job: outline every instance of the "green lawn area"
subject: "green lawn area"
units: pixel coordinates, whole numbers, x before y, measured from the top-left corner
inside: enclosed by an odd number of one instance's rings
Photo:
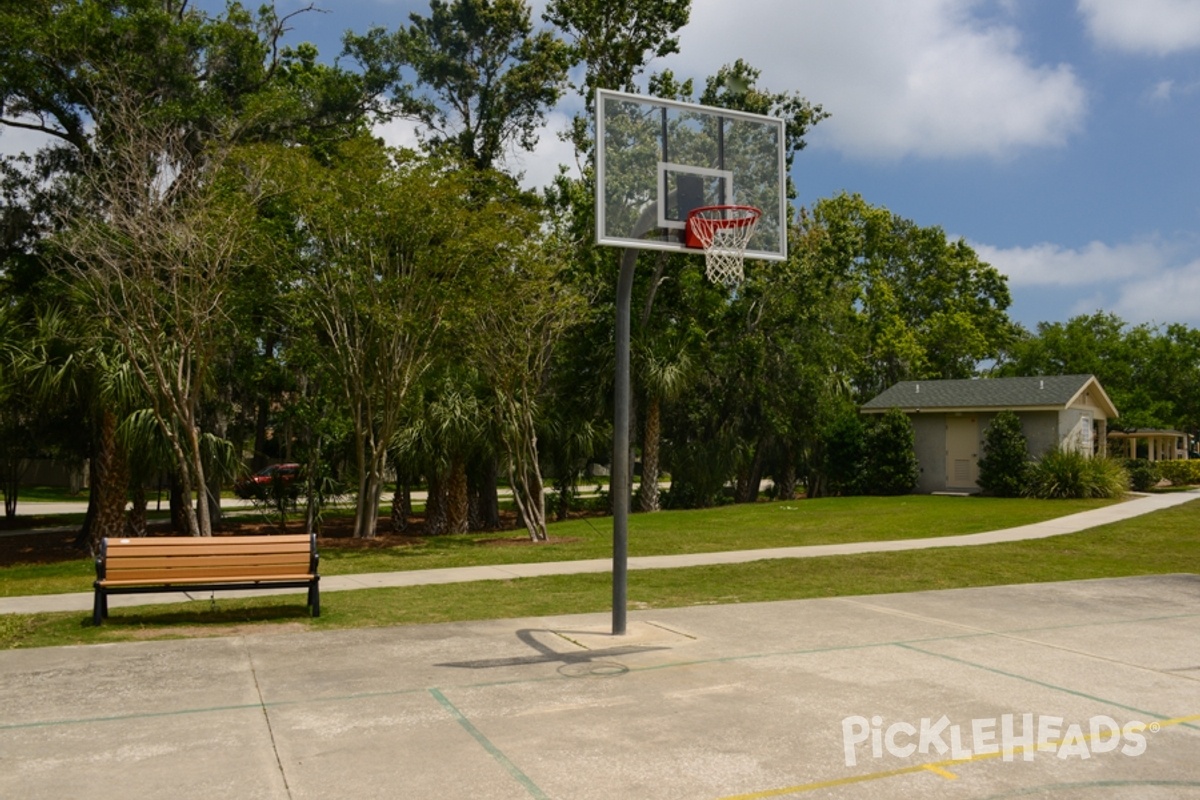
[[[912,495],[900,497],[858,497],[731,505],[712,509],[631,515],[629,522],[629,555],[640,556],[771,548],[834,543],[958,535],[1018,526],[1107,505],[1103,500],[1062,501]],[[336,575],[466,566],[607,558],[612,557],[611,517],[587,517],[549,525],[551,542],[533,545],[521,530],[415,538],[401,546],[365,549],[324,546],[321,551],[321,575]],[[17,566],[0,570],[0,597],[89,591],[95,574],[91,559],[55,564]]]
[[[703,604],[765,601],[1151,574],[1200,572],[1200,500],[1176,508],[1077,533],[1047,539],[964,548],[935,548],[917,551],[753,562],[745,564],[631,572],[629,584],[630,609],[649,609]],[[308,619],[300,596],[221,600],[215,610],[208,601],[115,610],[104,627],[91,627],[89,613],[0,616],[0,648],[94,643],[184,636],[225,635],[246,630],[243,626],[291,624],[312,630],[604,611],[611,607],[610,575],[598,574],[330,593],[323,597],[321,619]],[[905,520],[910,501],[932,501],[921,516],[929,526],[946,514],[944,504],[960,503],[952,517],[960,522],[954,533],[1016,525],[1017,508],[1028,501],[1015,501],[1004,525],[990,525],[965,513],[975,498],[877,498],[879,505],[848,503],[824,511],[825,523],[807,531],[811,541],[829,541],[838,520],[845,515],[862,517],[862,533],[892,530],[892,537],[926,535]],[[654,529],[718,530],[742,513],[784,516],[784,508],[763,504],[751,508],[669,513],[638,518]],[[529,553],[542,547],[485,547],[489,552],[514,550]],[[669,517],[693,517],[687,524],[669,521]],[[844,534],[840,541],[861,539]],[[7,585],[11,570],[1,573]]]
[[[629,516],[629,556],[647,556],[958,535],[1014,527],[1104,506],[1113,501],[1095,500],[1064,501],[910,495],[902,497],[854,497],[733,505],[710,509],[638,514]],[[322,574],[342,574],[528,562],[558,561],[612,557],[611,517],[588,517],[549,525],[550,543],[522,546],[497,546],[497,541],[521,542],[523,531],[431,537],[414,541],[410,546],[385,550],[326,550],[322,552]]]

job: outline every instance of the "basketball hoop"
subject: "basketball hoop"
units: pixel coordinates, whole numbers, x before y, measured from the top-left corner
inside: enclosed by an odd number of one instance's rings
[[[762,212],[758,208],[738,205],[719,205],[695,208],[687,214],[686,243],[688,247],[704,250],[706,259],[706,275],[710,281],[732,287],[738,285],[743,279],[743,263],[746,250]]]

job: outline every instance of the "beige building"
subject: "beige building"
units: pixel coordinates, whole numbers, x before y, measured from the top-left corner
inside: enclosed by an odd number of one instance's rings
[[[1100,455],[1107,455],[1108,421],[1117,417],[1119,413],[1093,375],[1074,375],[1012,378],[912,381],[898,383],[864,405],[861,412],[878,415],[896,407],[908,415],[914,427],[915,450],[920,468],[917,492],[978,492],[978,462],[983,450],[984,432],[998,413],[1009,409],[1019,416],[1031,456],[1037,457],[1055,447]]]

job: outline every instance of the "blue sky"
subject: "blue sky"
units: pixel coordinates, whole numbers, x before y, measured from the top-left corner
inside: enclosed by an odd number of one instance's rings
[[[681,34],[681,53],[650,65],[699,82],[723,65],[742,57],[762,71],[760,87],[800,93],[833,114],[811,132],[808,148],[796,158],[794,177],[803,205],[845,190],[925,226],[938,226],[965,240],[1010,279],[1012,318],[1028,327],[1100,310],[1114,312],[1130,323],[1200,323],[1200,0],[711,0],[693,0],[692,20]],[[313,40],[327,59],[336,56],[342,31],[406,24],[409,12],[427,13],[427,0],[317,0],[329,13],[299,15],[289,41]],[[573,154],[553,133],[579,105],[572,96],[549,117],[549,129],[533,154],[513,154],[509,167],[525,172],[527,184],[538,186]],[[414,142],[411,127],[399,122],[379,131],[394,144]],[[21,149],[21,136],[0,134],[0,152]],[[308,4],[299,0],[277,0],[281,12]],[[221,2],[201,0],[199,7],[220,8]],[[532,1],[536,19],[545,0]]]

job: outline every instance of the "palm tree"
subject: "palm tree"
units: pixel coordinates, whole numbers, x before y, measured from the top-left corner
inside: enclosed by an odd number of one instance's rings
[[[129,477],[129,455],[116,433],[123,413],[138,405],[142,398],[136,383],[128,379],[127,366],[114,351],[106,349],[99,339],[81,335],[79,319],[56,307],[42,309],[28,325],[29,334],[12,353],[9,363],[26,376],[32,396],[45,405],[66,404],[79,409],[90,430],[90,487],[88,511],[79,538],[80,543],[94,553],[103,537],[122,535],[125,524],[124,515]]]
[[[676,399],[690,386],[693,369],[693,360],[685,337],[668,331],[636,348],[636,359],[644,399],[642,449],[642,478],[638,496],[639,509],[647,513],[661,509],[659,488],[662,406]]]

